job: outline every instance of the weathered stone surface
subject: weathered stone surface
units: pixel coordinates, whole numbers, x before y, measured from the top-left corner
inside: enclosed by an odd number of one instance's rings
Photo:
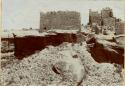
[[[99,39],[99,41],[95,38],[94,37],[92,38],[88,41],[87,42],[88,44],[92,44],[92,46],[88,48],[91,50],[89,50],[93,58],[98,62],[104,62],[115,63],[119,64],[123,66],[124,64],[124,48],[120,46],[113,42],[111,42],[104,40],[100,40],[102,41],[101,43]],[[116,45],[113,45],[114,44]]]
[[[53,12],[42,13],[41,11],[40,18],[40,32],[41,32],[52,29],[63,29],[61,30],[67,29],[65,30],[69,29],[70,30],[74,29],[79,30],[81,27],[80,13],[75,11],[59,11],[55,12],[51,11]]]
[[[15,38],[15,57],[16,55],[18,59],[20,59],[24,58],[24,57],[32,54],[36,52],[37,51],[44,49],[46,46],[50,45],[57,46],[64,42],[70,42],[68,43],[76,42],[77,40],[77,38],[75,34],[69,33],[71,34],[67,33],[59,33],[55,35],[48,35],[44,37],[36,36],[37,37],[33,36],[23,37],[19,37]]]

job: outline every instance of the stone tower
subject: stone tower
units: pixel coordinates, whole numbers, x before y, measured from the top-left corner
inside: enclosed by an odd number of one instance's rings
[[[92,25],[92,23],[97,23],[95,24],[101,25],[101,15],[97,12],[99,11],[92,11],[90,8],[89,13],[89,25]]]
[[[40,32],[42,32],[48,30],[54,29],[69,30],[79,30],[81,27],[81,20],[80,13],[75,11],[60,11],[54,12],[56,11],[52,11],[50,12],[45,13],[41,12],[40,15]]]
[[[102,18],[106,18],[113,17],[113,14],[112,9],[108,8],[110,7],[105,7],[107,8],[103,8],[101,11],[101,14]]]

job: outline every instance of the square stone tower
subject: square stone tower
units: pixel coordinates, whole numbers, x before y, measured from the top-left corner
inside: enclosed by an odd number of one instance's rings
[[[60,11],[54,12],[56,11],[52,11],[50,12],[45,13],[41,12],[40,15],[40,32],[41,32],[53,29],[70,30],[77,30],[81,29],[81,20],[80,13],[75,11]]]

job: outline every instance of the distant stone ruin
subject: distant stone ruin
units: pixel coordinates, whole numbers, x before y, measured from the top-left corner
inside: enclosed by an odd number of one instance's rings
[[[97,11],[92,11],[90,8],[89,13],[89,24],[92,25],[92,23],[95,23],[99,25],[100,26],[101,26],[105,25],[111,27],[109,26],[114,26],[115,28],[115,19],[117,18],[113,17],[113,13],[112,9],[111,9],[108,7],[105,8],[104,7],[101,11],[101,13],[100,13]]]
[[[60,11],[54,12],[56,11],[53,11],[45,13],[41,12],[40,15],[40,32],[41,32],[54,29],[69,30],[79,30],[81,27],[81,22],[80,13],[75,11]]]
[[[89,19],[88,26],[89,24],[92,28],[93,24],[95,24],[101,27],[102,29],[102,33],[105,33],[106,30],[109,30],[115,32],[115,34],[124,34],[125,23],[120,19],[113,16],[113,10],[111,8],[107,7],[105,8],[103,8],[100,13],[97,11],[92,11],[90,8],[89,13]]]

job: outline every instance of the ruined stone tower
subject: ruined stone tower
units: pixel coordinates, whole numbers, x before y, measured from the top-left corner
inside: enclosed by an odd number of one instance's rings
[[[60,11],[54,12],[56,11],[53,11],[45,13],[41,12],[40,15],[40,32],[42,32],[48,30],[54,29],[69,30],[79,30],[81,27],[81,22],[80,13],[79,12],[71,11]]]
[[[101,14],[98,13],[98,11],[92,11],[90,8],[89,13],[89,25],[92,25],[92,23],[97,23],[95,24],[101,25],[101,24],[102,20],[101,22],[102,18],[101,20]]]
[[[115,17],[113,17],[113,14],[112,9],[111,9],[108,7],[104,8],[100,11],[102,12],[100,13],[97,11],[92,11],[90,8],[89,13],[89,25],[92,25],[92,23],[95,23],[99,25],[100,26],[104,25],[109,26],[115,26]]]

